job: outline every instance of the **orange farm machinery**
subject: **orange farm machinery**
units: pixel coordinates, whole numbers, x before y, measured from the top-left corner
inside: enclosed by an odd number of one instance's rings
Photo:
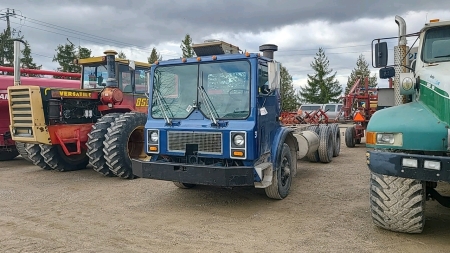
[[[144,138],[144,127],[147,117],[148,100],[147,89],[147,75],[151,64],[116,58],[117,52],[108,49],[103,56],[75,60],[75,64],[82,65],[81,83],[77,89],[43,88],[38,86],[24,85],[9,87],[8,92],[11,123],[10,127],[13,140],[27,143],[26,149],[29,157],[35,165],[47,170],[70,171],[83,169],[90,165],[98,172],[106,176],[116,176],[129,179],[135,178],[131,170],[131,158],[142,157]]]
[[[0,72],[5,74],[0,76],[0,161],[12,160],[20,154],[24,159],[29,160],[29,159],[26,153],[24,143],[16,142],[12,139],[11,133],[9,128],[10,122],[8,103],[8,97],[7,88],[14,85],[14,77],[11,75],[5,75],[8,73],[13,73],[15,68],[11,67],[0,66]],[[79,86],[79,81],[53,78],[35,77],[22,77],[21,80],[22,84],[27,85],[34,85],[42,87],[52,87],[75,88]],[[20,74],[29,74],[43,76],[57,76],[61,78],[66,78],[70,77],[75,78],[80,78],[82,74],[76,73],[59,72],[53,71],[30,69],[20,69]]]
[[[339,113],[338,119],[342,117],[345,123],[351,123],[354,125],[347,128],[345,132],[345,140],[346,146],[351,148],[361,143],[361,139],[365,136],[365,131],[372,116],[379,109],[379,104],[378,102],[380,89],[375,87],[370,87],[368,77],[357,79],[355,83],[347,94],[342,99],[344,105]],[[393,80],[389,80],[390,84]]]

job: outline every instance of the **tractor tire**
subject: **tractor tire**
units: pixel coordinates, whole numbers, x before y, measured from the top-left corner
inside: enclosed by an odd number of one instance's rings
[[[288,145],[284,142],[280,160],[280,168],[277,168],[273,173],[272,184],[265,189],[266,196],[270,198],[275,199],[281,200],[288,196],[292,180],[293,171],[293,161],[291,151]]]
[[[318,150],[314,152],[308,155],[307,154],[307,159],[311,162],[315,163],[320,161]],[[313,125],[308,127],[308,130],[316,133],[319,134],[319,126]]]
[[[173,184],[179,188],[183,189],[187,189],[192,188],[196,186],[195,184],[190,184],[186,183],[176,182],[175,181],[172,183],[175,183]]]
[[[17,149],[13,147],[11,150],[5,151],[7,150],[1,151],[0,152],[0,161],[7,161],[12,160],[19,155],[19,153]]]
[[[345,142],[347,147],[351,148],[355,147],[356,141],[355,137],[356,135],[356,131],[354,126],[350,127],[348,127],[345,132]]]
[[[333,139],[334,146],[333,153],[333,157],[335,157],[339,156],[340,152],[341,140],[341,134],[339,126],[339,124],[333,124],[332,127],[334,131],[333,130],[334,140]]]
[[[425,183],[418,180],[382,175],[371,173],[370,188],[370,199],[372,219],[376,226],[392,231],[407,233],[422,233],[425,222],[425,217],[424,212],[425,208],[426,196]]]
[[[115,176],[115,174],[110,170],[108,165],[106,164],[106,160],[103,152],[105,136],[109,127],[110,127],[112,122],[123,113],[111,113],[105,115],[101,118],[93,125],[91,130],[88,135],[88,139],[86,144],[87,148],[87,152],[86,154],[89,158],[89,163],[93,168],[97,172],[105,176]]]
[[[330,163],[332,160],[334,152],[335,145],[334,144],[334,132],[331,126],[325,125],[320,125],[319,132],[319,147],[318,149],[320,162],[325,163]]]
[[[43,169],[46,170],[52,170],[52,168],[44,161],[44,157],[41,154],[41,149],[39,144],[26,144],[25,147],[28,157],[34,165],[38,166]]]
[[[30,158],[29,159],[28,154],[26,150],[26,144],[21,142],[15,142],[15,144],[16,148],[20,155],[23,159],[29,162],[32,162]]]
[[[75,155],[67,156],[60,145],[48,145],[40,144],[41,151],[41,155],[43,156],[45,163],[49,166],[54,170],[62,172],[71,171],[81,170],[86,168],[90,159],[86,155],[85,150],[83,150],[81,154]]]
[[[147,114],[136,112],[129,112],[122,115],[114,121],[108,129],[105,138],[103,151],[105,156],[106,162],[112,172],[117,176],[126,179],[134,179],[136,176],[132,173],[131,158],[138,159],[142,153],[144,148],[144,127],[147,120]]]

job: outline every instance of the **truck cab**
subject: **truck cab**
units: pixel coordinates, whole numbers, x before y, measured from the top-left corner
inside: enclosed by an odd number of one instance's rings
[[[151,66],[149,90],[150,96],[148,118],[145,128],[145,151],[150,159],[132,159],[132,170],[137,177],[171,181],[180,188],[190,188],[196,185],[206,185],[222,187],[254,186],[258,188],[264,188],[268,197],[276,199],[283,199],[288,195],[293,175],[295,174],[298,143],[292,129],[282,126],[280,120],[281,107],[280,90],[280,65],[273,58],[273,52],[277,50],[277,45],[266,44],[259,47],[263,54],[255,53],[239,53],[239,48],[222,41],[212,41],[192,45],[197,57],[170,60],[157,62]]]
[[[371,173],[371,200],[372,218],[376,225],[389,230],[410,233],[422,233],[425,222],[424,210],[426,200],[434,199],[445,206],[450,207],[450,198],[442,196],[436,191],[437,183],[450,182],[450,159],[449,155],[450,147],[450,112],[450,76],[448,70],[450,66],[450,22],[446,21],[432,20],[422,28],[420,32],[412,35],[418,36],[418,50],[417,57],[408,70],[398,71],[407,67],[401,54],[396,54],[395,62],[402,63],[391,67],[387,66],[387,58],[388,52],[386,42],[380,42],[375,45],[376,66],[381,68],[380,77],[390,78],[395,76],[399,81],[394,87],[397,105],[376,112],[372,117],[367,127],[366,144],[368,149],[367,156],[367,163]],[[398,52],[403,52],[406,48],[406,33],[400,33]],[[406,32],[406,24],[402,18],[397,15],[396,20],[400,31]]]

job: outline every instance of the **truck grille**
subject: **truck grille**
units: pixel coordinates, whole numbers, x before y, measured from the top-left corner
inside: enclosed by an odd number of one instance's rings
[[[167,141],[168,151],[173,152],[185,152],[186,148],[186,144],[198,144],[198,151],[202,153],[217,154],[222,155],[222,133],[218,132],[199,132],[177,131],[168,131],[168,137]]]
[[[11,124],[14,136],[23,136],[29,137],[33,136],[32,130],[33,128],[33,119],[32,114],[30,94],[30,90],[26,87],[22,88],[9,89],[9,93],[11,120]]]

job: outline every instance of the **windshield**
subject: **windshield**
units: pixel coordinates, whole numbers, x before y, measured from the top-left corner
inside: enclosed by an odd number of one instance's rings
[[[155,69],[153,81],[152,108],[152,117],[157,118],[164,118],[166,113],[169,118],[187,118],[194,108],[198,107],[205,116],[210,119],[244,119],[248,117],[250,112],[250,64],[246,61],[235,61],[233,62],[227,62],[209,63],[169,66],[160,66]]]
[[[422,51],[423,61],[427,63],[450,61],[450,27],[449,26],[445,27],[439,27],[428,30],[425,36],[425,41]]]
[[[86,89],[92,89],[101,88],[105,86],[106,85],[107,75],[107,70],[105,65],[101,65],[97,66],[83,66],[83,77],[82,75],[83,83],[83,88]]]

